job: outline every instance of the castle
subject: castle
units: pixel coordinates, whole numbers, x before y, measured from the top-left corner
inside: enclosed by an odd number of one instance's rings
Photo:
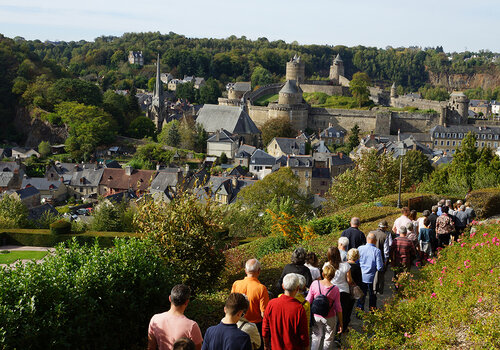
[[[313,108],[304,101],[301,95],[305,92],[322,92],[330,95],[349,96],[349,80],[344,75],[344,65],[339,53],[334,59],[330,67],[329,80],[325,81],[310,81],[305,79],[305,64],[296,54],[286,65],[286,83],[282,83],[266,85],[254,91],[247,91],[241,96],[229,98],[219,98],[219,104],[224,105],[243,106],[257,126],[263,125],[267,120],[275,118],[288,118],[295,130],[321,130],[331,125],[346,131],[357,124],[363,132],[373,132],[384,135],[397,134],[398,130],[405,133],[428,133],[433,126],[440,125],[462,125],[468,123],[468,107],[469,101],[463,92],[453,92],[449,101],[433,101],[404,96],[398,96],[394,83],[389,93],[379,88],[370,88],[371,99],[383,106],[387,106],[399,108],[410,107],[417,107],[419,112],[392,111],[386,108],[375,107],[371,110]],[[261,97],[278,93],[278,101],[269,103],[268,106],[258,106],[253,103]]]

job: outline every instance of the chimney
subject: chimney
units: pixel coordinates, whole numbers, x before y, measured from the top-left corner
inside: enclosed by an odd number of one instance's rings
[[[128,164],[125,168],[125,173],[127,176],[131,176],[132,174],[133,168],[129,165]]]
[[[160,165],[159,161],[156,165],[156,170],[159,171],[160,169]]]
[[[236,189],[238,185],[238,179],[235,177],[233,177],[231,181],[232,181],[232,185],[233,189]]]
[[[400,133],[400,129],[398,129],[398,136],[397,141],[400,142],[401,140]]]

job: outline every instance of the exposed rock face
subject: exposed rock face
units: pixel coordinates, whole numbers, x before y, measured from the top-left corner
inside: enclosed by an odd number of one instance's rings
[[[439,85],[443,86],[450,90],[462,90],[476,88],[480,87],[484,89],[493,89],[496,87],[500,86],[500,72],[497,70],[490,73],[460,74],[436,73],[429,72],[429,80],[431,84],[436,86]]]
[[[68,136],[68,130],[66,126],[54,126],[37,118],[32,118],[29,111],[24,108],[18,108],[14,122],[15,127],[17,131],[25,135],[25,147],[37,147],[41,141],[49,141],[52,145],[64,143]]]

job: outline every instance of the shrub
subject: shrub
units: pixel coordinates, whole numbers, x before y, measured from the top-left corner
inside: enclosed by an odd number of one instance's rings
[[[134,219],[134,224],[141,234],[152,239],[158,247],[164,259],[175,267],[176,272],[183,281],[198,290],[213,288],[224,266],[224,255],[222,251],[222,243],[218,236],[222,228],[222,208],[216,203],[210,200],[201,203],[195,195],[184,192],[178,195],[172,202],[168,203],[146,200],[139,205],[137,213]]]
[[[51,224],[55,222],[56,220],[60,219],[60,216],[49,211],[45,211],[40,217],[40,218],[35,221],[35,225],[37,228],[44,229],[49,229]]]
[[[123,231],[123,226],[121,218],[121,214],[113,203],[102,202],[94,209],[93,214],[92,229],[96,231]]]
[[[61,219],[56,221],[51,224],[50,225],[50,232],[53,234],[58,235],[63,234],[67,234],[71,233],[71,223],[65,220]]]
[[[270,236],[259,242],[259,244],[256,250],[256,257],[259,259],[264,256],[271,253],[275,253],[286,249],[290,247],[290,243],[282,236],[272,235],[274,236]]]
[[[0,200],[0,227],[5,228],[21,228],[26,226],[28,222],[28,212],[27,208],[21,200],[11,195],[4,195]]]
[[[467,199],[471,204],[479,218],[487,218],[496,215],[500,214],[500,189],[496,188],[491,188],[487,189],[484,189],[473,191],[470,193]]]
[[[178,282],[170,269],[159,256],[156,247],[146,240],[133,239],[128,241],[115,239],[115,249],[101,250],[97,244],[90,246],[81,246],[74,241],[66,246],[62,245],[58,246],[55,253],[46,257],[42,263],[19,263],[13,268],[3,268],[0,275],[0,348],[81,348],[121,349],[144,346],[146,328],[151,315],[165,310],[168,304],[168,295],[172,286]]]
[[[338,231],[346,229],[350,226],[350,220],[347,216],[343,215],[333,215],[333,216],[316,219],[311,220],[308,224],[313,228],[315,234],[322,235],[326,235],[331,233],[335,231]]]

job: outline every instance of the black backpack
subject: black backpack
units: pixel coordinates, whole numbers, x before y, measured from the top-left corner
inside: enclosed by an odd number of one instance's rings
[[[318,281],[318,287],[320,295],[316,296],[312,302],[311,307],[311,315],[316,314],[326,318],[333,304],[333,302],[331,305],[329,299],[327,298],[328,294],[332,291],[335,286],[333,285],[332,285],[325,295],[321,293],[321,287],[319,279]]]

